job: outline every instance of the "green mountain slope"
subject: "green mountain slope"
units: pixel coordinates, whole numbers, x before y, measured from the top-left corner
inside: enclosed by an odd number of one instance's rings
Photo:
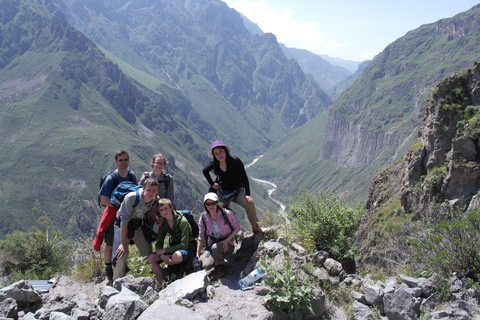
[[[160,2],[141,0],[133,2],[123,1],[103,1],[102,5],[88,1],[58,0],[58,4],[73,25],[106,50],[129,65],[159,80],[163,85],[153,89],[165,96],[166,87],[176,88],[190,104],[190,108],[176,110],[176,96],[172,96],[166,108],[173,114],[180,117],[194,127],[197,121],[204,122],[215,128],[215,133],[197,131],[208,141],[214,136],[235,142],[239,149],[251,159],[263,151],[286,132],[304,123],[326,109],[331,102],[326,93],[321,90],[314,81],[305,76],[298,64],[285,58],[273,34],[253,35],[247,31],[239,14],[220,1],[212,0],[197,2],[169,0]],[[132,78],[147,87],[151,87],[150,83],[137,79],[137,75],[129,73]]]
[[[439,80],[456,71],[464,69],[480,58],[480,6],[477,6],[450,19],[444,19],[432,24],[425,25],[408,33],[391,44],[370,62],[361,75],[335,102],[329,109],[325,129],[317,124],[317,131],[312,130],[308,124],[300,128],[295,138],[286,141],[285,145],[298,145],[298,141],[307,140],[316,142],[315,148],[306,146],[297,150],[297,154],[310,155],[303,161],[297,162],[296,168],[310,168],[310,179],[293,178],[286,183],[280,182],[279,189],[287,187],[296,182],[297,190],[303,187],[310,191],[314,191],[318,188],[334,191],[342,195],[351,203],[360,203],[367,199],[369,182],[374,174],[393,161],[404,155],[416,137],[416,133],[424,113],[425,104],[434,86]],[[272,171],[282,171],[285,162],[293,161],[293,156],[281,163],[267,162],[269,154],[278,152],[277,147],[272,147],[259,162],[257,166],[270,167]],[[342,184],[335,180],[338,175],[345,177]],[[311,169],[312,159],[316,159],[316,166]],[[330,163],[334,163],[338,170],[334,170]],[[327,166],[321,161],[330,161]],[[261,169],[255,172],[261,175]],[[332,186],[339,186],[335,190]]]
[[[27,229],[36,224],[39,214],[45,214],[65,231],[65,235],[73,237],[88,235],[96,229],[101,210],[96,204],[99,176],[113,166],[113,153],[120,149],[129,150],[132,168],[139,175],[149,169],[148,163],[153,153],[162,152],[168,159],[167,171],[173,174],[176,188],[176,203],[179,208],[201,210],[201,200],[208,187],[200,171],[206,162],[205,151],[210,142],[204,140],[180,117],[169,112],[164,104],[175,98],[177,105],[168,105],[168,109],[189,108],[188,102],[176,88],[167,88],[161,93],[156,93],[157,100],[151,99],[114,64],[87,37],[70,26],[50,1],[0,1],[0,8],[0,151],[0,173],[3,177],[0,183],[1,216],[0,236],[15,229]],[[256,196],[258,209],[278,207],[265,196]],[[142,74],[144,84],[156,82],[146,73],[140,73],[131,67],[130,72]],[[263,195],[262,189],[254,182],[253,193]],[[213,128],[204,123],[204,130],[214,132]],[[145,85],[140,88],[150,90]]]

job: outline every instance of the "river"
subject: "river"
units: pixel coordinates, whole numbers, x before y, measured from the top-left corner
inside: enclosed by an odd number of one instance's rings
[[[256,178],[250,176],[251,179],[256,181],[260,183],[261,185],[265,187],[270,198],[272,200],[280,206],[280,212],[279,212],[286,221],[287,222],[289,221],[286,214],[285,210],[286,208],[285,204],[284,204],[278,200],[272,197],[273,192],[277,189],[277,185],[274,183],[269,181]],[[263,153],[262,155],[255,157],[252,162],[246,165],[246,168],[253,166],[259,159],[263,157]]]

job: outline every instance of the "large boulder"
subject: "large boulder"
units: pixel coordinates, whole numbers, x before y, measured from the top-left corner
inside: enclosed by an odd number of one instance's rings
[[[41,300],[41,295],[39,291],[35,290],[33,286],[25,280],[21,280],[9,286],[5,287],[0,290],[0,301],[10,298],[14,299],[17,303],[17,304],[22,306],[27,305],[31,303],[34,303]]]
[[[185,307],[179,305],[171,304],[161,300],[157,300],[146,310],[143,312],[137,320],[158,320],[156,319],[169,320],[186,319],[193,320],[205,320],[205,318],[197,314],[191,310]]]
[[[147,304],[143,301],[139,295],[124,287],[122,289],[118,294],[112,296],[108,301],[105,308],[105,312],[103,316],[103,320],[122,320],[135,319],[141,314],[148,308]]]

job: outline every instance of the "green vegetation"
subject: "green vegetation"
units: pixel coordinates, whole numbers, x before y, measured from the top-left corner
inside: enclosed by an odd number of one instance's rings
[[[25,232],[17,230],[7,235],[4,240],[0,240],[0,265],[12,278],[15,282],[22,279],[50,279],[54,276],[59,273],[65,272],[71,268],[72,264],[70,253],[71,248],[70,243],[62,238],[62,234],[57,231],[52,231],[51,221],[46,216],[42,216],[40,219],[41,230],[35,227],[29,232]]]
[[[456,272],[458,276],[466,276],[478,281],[480,278],[480,253],[478,249],[478,244],[480,240],[480,209],[476,209],[468,212],[461,212],[452,209],[445,212],[440,211],[427,222],[426,229],[423,237],[410,240],[416,250],[416,262],[423,267],[423,270],[427,270],[431,273],[436,273],[444,277],[448,277],[452,272]]]
[[[328,252],[330,257],[339,260],[355,257],[356,251],[352,239],[359,226],[360,211],[349,207],[336,198],[333,197],[329,198],[326,194],[322,193],[311,195],[304,191],[300,199],[292,201],[291,210],[291,220],[295,231],[303,242],[304,246],[310,251],[319,250],[323,250]]]
[[[284,260],[283,266],[277,269],[268,272],[264,277],[263,284],[269,286],[272,290],[265,296],[264,301],[268,304],[270,304],[279,308],[286,313],[292,319],[299,320],[303,319],[302,308],[305,304],[312,309],[310,301],[315,298],[312,292],[312,287],[308,284],[299,279],[298,273],[293,271],[290,257],[287,250],[283,250]],[[266,263],[262,261],[261,265],[264,272],[265,272],[267,267]]]

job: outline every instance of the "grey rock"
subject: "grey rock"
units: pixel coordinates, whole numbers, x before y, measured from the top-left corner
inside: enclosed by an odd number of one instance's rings
[[[406,291],[411,295],[416,298],[421,296],[422,294],[422,289],[419,287],[415,287],[413,288],[409,288],[404,290]]]
[[[256,296],[257,295],[264,296],[271,292],[271,288],[270,288],[266,286],[255,286],[254,288]]]
[[[339,275],[343,268],[342,267],[341,263],[333,259],[329,258],[327,258],[324,263],[324,266],[327,271],[330,275],[337,276]]]
[[[352,303],[354,314],[353,320],[369,320],[372,315],[372,310],[366,305],[356,300]]]
[[[405,289],[401,288],[392,293],[386,294],[383,299],[384,305],[384,310],[386,315],[389,320],[397,320],[416,319],[420,312],[420,305],[418,301],[409,293]]]
[[[148,287],[143,296],[144,300],[146,300],[149,305],[155,302],[156,298],[157,298],[157,294],[153,288],[152,287]]]
[[[327,271],[322,267],[320,268],[318,268],[313,271],[312,275],[318,279],[321,283],[326,284],[329,279],[330,278]]]
[[[291,249],[300,255],[305,255],[306,251],[307,250],[300,245],[296,243],[293,243],[290,247]]]
[[[171,304],[161,300],[158,300],[153,304],[140,315],[137,320],[156,320],[160,319],[165,320],[191,319],[192,320],[205,320],[205,318],[196,314],[196,313],[189,309],[185,307],[173,304]]]
[[[16,319],[18,318],[18,308],[17,303],[14,299],[10,298],[6,298],[6,299],[0,302],[0,317]]]
[[[356,291],[352,291],[351,294],[352,298],[353,298],[363,304],[367,304],[367,302],[364,294],[361,293]]]
[[[177,280],[172,283],[166,288],[160,292],[158,296],[160,300],[163,300],[169,303],[174,304],[183,299],[187,299],[190,300],[198,294],[200,294],[204,292],[209,284],[209,280],[207,274],[205,270],[202,270],[191,274],[181,279]]]
[[[363,289],[365,296],[367,304],[370,305],[379,306],[383,301],[384,294],[383,290],[380,286],[376,285],[372,285]]]
[[[281,253],[282,249],[283,249],[283,245],[276,241],[269,241],[259,245],[259,249],[270,257],[272,257],[280,253]]]
[[[55,311],[54,311],[50,313],[50,315],[49,320],[74,320],[74,318],[73,317],[61,312]]]
[[[303,303],[302,314],[304,319],[318,319],[322,317],[326,312],[325,301],[326,300],[324,292],[320,288],[316,288],[312,291],[315,298],[311,299],[307,302]]]
[[[0,302],[8,298],[11,298],[15,300],[19,306],[21,306],[41,300],[41,295],[39,291],[35,290],[31,284],[24,280],[21,280],[9,286],[5,287],[0,290]]]
[[[113,287],[118,290],[121,290],[122,286],[127,288],[132,291],[136,292],[140,294],[144,294],[149,287],[155,287],[156,282],[154,278],[150,277],[138,277],[136,278],[131,275],[126,275],[128,276],[117,279],[113,282]]]
[[[120,291],[112,287],[108,286],[103,286],[105,287],[100,288],[100,292],[99,305],[104,310],[107,303],[111,296],[118,294]]]
[[[312,262],[319,266],[323,266],[323,265],[325,261],[328,257],[329,256],[327,252],[323,251],[319,251],[315,253],[307,256],[306,255],[307,261]]]
[[[114,295],[109,299],[105,308],[105,312],[103,316],[103,320],[108,320],[135,319],[147,309],[147,304],[141,299],[139,295],[133,292],[126,287],[122,287],[122,290],[118,294]]]
[[[76,309],[73,312],[72,317],[77,320],[89,320],[90,316],[90,313],[84,310]]]
[[[374,276],[372,274],[368,274],[364,276],[363,281],[365,286],[371,285],[375,284],[376,280]]]

